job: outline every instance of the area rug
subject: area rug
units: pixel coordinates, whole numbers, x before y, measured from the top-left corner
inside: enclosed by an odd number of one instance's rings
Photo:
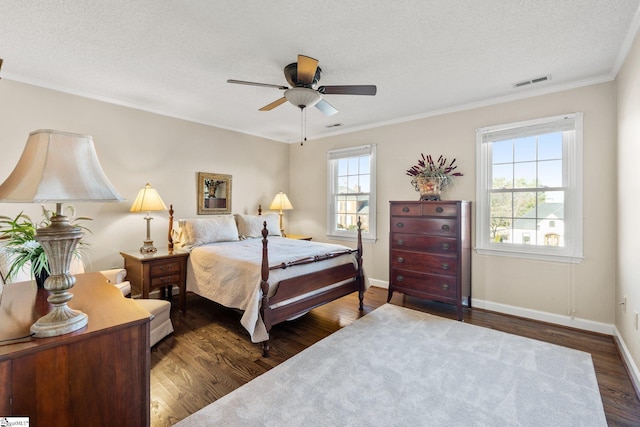
[[[179,427],[212,426],[543,426],[607,426],[604,411],[590,354],[392,305],[386,304],[178,423]]]

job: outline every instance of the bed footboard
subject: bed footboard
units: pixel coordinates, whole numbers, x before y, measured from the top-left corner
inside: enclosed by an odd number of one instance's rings
[[[261,286],[262,294],[261,315],[268,334],[274,325],[302,314],[312,309],[357,291],[359,295],[359,310],[363,312],[364,280],[362,265],[362,250],[361,223],[358,219],[358,240],[357,249],[310,259],[297,261],[293,263],[270,267],[268,259],[268,247],[266,221],[262,233],[263,249],[261,271]],[[350,256],[356,252],[356,265],[349,263],[284,280],[278,283],[278,289],[273,296],[268,297],[269,285],[269,270],[279,268],[285,268],[303,263],[315,262],[338,256]],[[262,342],[263,357],[268,357],[269,349],[269,339]]]

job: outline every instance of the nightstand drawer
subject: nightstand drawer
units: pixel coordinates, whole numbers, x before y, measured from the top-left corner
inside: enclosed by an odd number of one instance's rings
[[[179,285],[180,281],[180,274],[174,274],[170,275],[166,275],[157,277],[151,277],[151,289],[158,287],[166,286],[171,285]]]
[[[150,273],[151,277],[162,276],[180,272],[181,266],[179,262],[175,261],[169,261],[162,263],[156,262],[151,265],[150,269]]]

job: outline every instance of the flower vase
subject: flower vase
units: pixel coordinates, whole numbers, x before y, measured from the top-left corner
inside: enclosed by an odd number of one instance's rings
[[[441,195],[443,184],[443,178],[438,176],[417,176],[411,181],[417,191],[420,193],[420,201],[436,201],[441,200]]]

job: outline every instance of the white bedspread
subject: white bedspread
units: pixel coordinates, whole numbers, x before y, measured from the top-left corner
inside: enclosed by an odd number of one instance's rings
[[[261,275],[262,239],[257,238],[231,242],[223,242],[200,246],[192,249],[189,259],[187,273],[187,290],[230,308],[235,308],[245,311],[240,322],[250,334],[252,342],[261,342],[268,339],[267,331],[260,314],[262,292],[260,287]],[[349,249],[341,245],[313,242],[277,237],[269,237],[268,244],[270,266],[276,265],[308,257]],[[269,271],[269,296],[273,295],[277,287],[277,283],[284,279],[309,273],[347,263],[353,263],[357,266],[356,254],[352,254],[309,264]]]

